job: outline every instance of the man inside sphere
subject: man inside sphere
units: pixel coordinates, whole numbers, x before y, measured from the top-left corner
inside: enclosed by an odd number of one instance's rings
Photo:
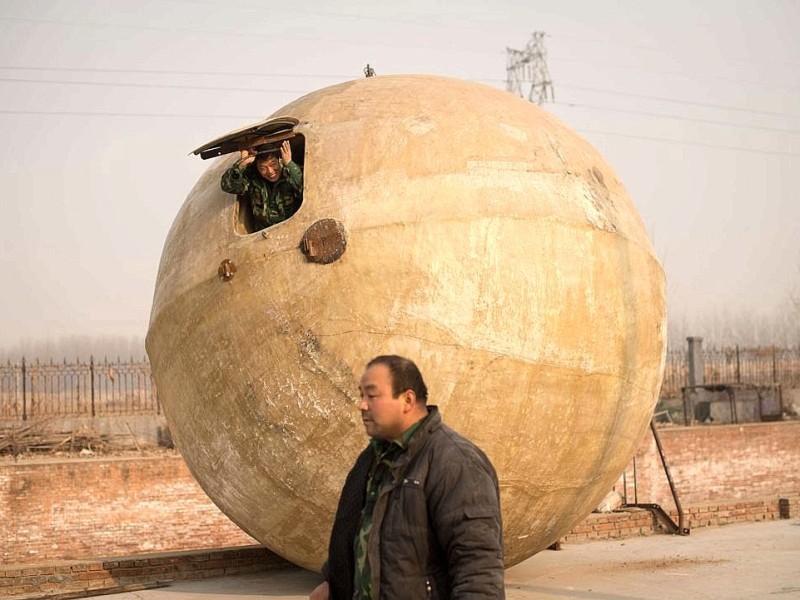
[[[294,214],[302,202],[303,176],[301,168],[292,159],[292,150],[288,140],[284,140],[280,147],[280,151],[256,152],[246,149],[240,151],[240,159],[223,173],[220,184],[223,191],[235,194],[246,201],[253,216],[256,231],[284,221]]]

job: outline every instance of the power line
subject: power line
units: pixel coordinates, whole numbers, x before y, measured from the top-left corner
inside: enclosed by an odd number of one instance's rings
[[[626,92],[622,92],[577,86],[563,85],[562,88],[580,90],[620,96],[658,101],[662,102],[682,104],[740,112],[792,118],[799,119],[800,115],[794,114],[745,108],[734,106],[685,100],[678,100],[670,98],[632,93]]]
[[[102,87],[123,87],[145,89],[174,89],[198,91],[215,91],[261,93],[302,94],[310,93],[313,89],[286,89],[243,87],[217,86],[201,86],[178,84],[159,84],[116,82],[100,82],[86,81],[0,77],[0,82],[60,85],[76,85]],[[631,114],[689,122],[704,123],[721,126],[795,134],[800,134],[800,130],[781,129],[762,126],[740,124],[717,120],[687,117],[662,113],[588,105],[579,103],[563,102],[556,102],[559,106]]]
[[[662,46],[655,46],[644,44],[625,44],[603,38],[599,39],[589,39],[585,37],[560,33],[555,35],[548,34],[548,38],[573,40],[594,46],[605,45],[635,51],[644,50],[674,57],[671,53],[665,52]],[[330,12],[315,10],[306,12],[293,12],[293,15],[306,18],[345,19],[397,25],[397,17],[380,17],[357,13]],[[0,16],[1,19],[75,26],[116,27],[163,31],[175,31],[175,28],[161,28],[150,26],[95,22],[96,23],[81,23],[72,21],[37,19],[26,17]],[[457,29],[464,31],[482,31],[482,26],[464,22],[454,23],[434,23],[427,17],[417,18],[404,14],[402,18],[403,23],[411,23],[417,25],[438,28],[445,27],[449,30]],[[199,0],[180,0],[172,4],[201,5],[229,9],[230,3],[223,6],[218,3]],[[247,10],[261,13],[264,5],[258,2],[249,3],[237,2],[235,10]],[[727,61],[739,62],[757,65],[763,64],[747,58],[731,57]],[[794,68],[800,67],[797,63],[771,61],[772,65],[787,66]],[[259,35],[259,37],[274,37],[274,35],[244,34],[229,32],[215,32],[219,35]],[[486,19],[496,15],[496,12],[483,15],[470,15],[471,19]],[[181,29],[185,31],[199,33],[216,33],[206,30]],[[618,68],[639,68],[631,66],[621,66]],[[297,37],[301,34],[293,33],[291,37]],[[760,81],[754,85],[761,85]]]
[[[312,12],[297,12],[293,11],[292,15],[307,18],[313,18],[318,17],[328,19],[340,19],[359,20],[397,25],[397,18],[389,17],[385,18],[370,16],[359,14],[335,12],[326,12],[315,10]],[[226,9],[234,8],[237,10],[247,10],[262,13],[264,9],[264,4],[260,1],[249,3],[236,2],[235,4],[229,3],[224,4]],[[404,23],[411,23],[417,25],[438,27],[442,24],[434,24],[427,20],[410,17],[405,13],[402,18]],[[219,8],[222,6],[218,3],[197,0],[190,1],[185,0],[177,3],[197,4]],[[469,29],[473,30],[478,29],[475,27],[464,27],[460,25],[450,25],[448,22],[447,29]]]
[[[86,111],[64,111],[60,110],[48,111],[22,110],[10,110],[0,109],[0,114],[13,115],[58,116],[93,117],[119,117],[185,119],[230,119],[245,120],[252,123],[265,117],[263,115],[193,114],[163,113],[102,112]],[[597,134],[636,139],[687,146],[696,146],[753,153],[757,154],[796,157],[800,157],[798,153],[762,150],[749,148],[672,139],[637,135],[598,130],[576,129],[580,133]]]
[[[168,113],[144,113],[122,112],[77,111],[49,110],[14,110],[0,109],[0,114],[17,115],[58,116],[103,117],[166,118],[232,119],[254,121],[264,118],[264,115],[240,115],[218,114],[190,114]]]
[[[161,27],[146,25],[136,25],[121,23],[84,22],[49,19],[38,19],[26,17],[20,17],[0,16],[0,20],[78,27],[105,27],[147,31],[166,32],[173,36],[177,32],[200,35],[205,36],[233,37],[239,40],[243,38],[255,38],[273,40],[277,39],[274,33],[256,33],[237,30],[226,31],[181,27]],[[291,32],[290,40],[299,40],[326,42],[333,42],[352,45],[353,39],[322,38],[315,34],[308,34]],[[370,40],[369,45],[409,50],[409,44],[398,45],[381,41]],[[452,52],[472,54],[485,54],[484,51],[460,48],[447,47],[448,51]],[[424,44],[417,41],[413,44],[413,48],[425,48],[439,50],[443,49],[441,45]]]
[[[762,150],[743,147],[713,144],[702,142],[690,142],[672,139],[621,133],[598,130],[584,129],[576,129],[580,133],[588,133],[606,135],[651,141],[663,143],[668,143],[677,145],[707,147],[711,148],[746,152],[751,153],[767,155],[779,156],[800,157],[800,153],[777,151]]]
[[[572,103],[555,102],[556,105],[580,108],[587,108],[593,110],[631,114],[660,118],[690,122],[703,123],[738,128],[750,129],[792,134],[800,134],[800,130],[791,130],[760,126],[740,124],[723,121],[688,117],[628,109],[620,109]]]
[[[306,74],[290,73],[270,73],[248,72],[176,70],[150,69],[124,69],[69,67],[18,66],[0,65],[0,69],[7,70],[70,72],[158,75],[221,76],[231,76],[304,79],[330,79],[342,82],[360,77],[360,75],[346,74],[332,74],[310,73]],[[601,94],[644,99],[675,104],[698,106],[739,112],[800,119],[800,115],[796,114],[761,110],[735,106],[676,99],[664,97],[580,86],[560,85],[559,88],[593,92]],[[492,78],[476,78],[475,81],[497,84],[504,84],[507,80]],[[6,78],[0,77],[0,81],[38,82],[52,80],[27,80],[20,78]],[[261,89],[261,91],[290,92],[300,92],[297,90],[275,90]],[[77,81],[64,81],[64,83],[82,83]],[[237,89],[222,86],[218,89]],[[196,89],[216,89],[199,87]],[[90,86],[96,82],[87,82]]]
[[[77,67],[52,67],[30,66],[18,66],[0,65],[0,69],[11,70],[40,71],[71,72],[102,73],[160,75],[220,76],[237,76],[270,78],[271,77],[302,78],[322,78],[346,80],[361,76],[350,74],[345,75],[325,74],[272,73],[257,72],[209,71],[176,70],[154,69],[132,69]]]
[[[0,77],[0,82],[44,84],[61,85],[80,85],[102,87],[126,87],[156,89],[176,89],[210,91],[228,91],[270,93],[281,93],[304,94],[313,90],[255,88],[251,87],[244,88],[240,88],[225,86],[197,86],[178,84],[153,84],[143,83],[107,82],[35,79],[13,78]]]
[[[686,71],[667,70],[659,69],[658,76],[663,79],[666,76],[672,76],[691,81],[701,82],[707,84],[709,80],[723,81],[734,84],[738,86],[757,86],[763,90],[765,85],[764,81],[746,80],[739,78],[705,74],[701,76],[695,76],[687,75]],[[618,65],[594,62],[590,63],[580,60],[559,59],[556,50],[554,62],[558,64],[569,63],[585,66],[590,66],[596,71],[600,68],[607,69],[628,70],[642,72],[650,76],[654,75],[654,70],[652,66],[646,67],[630,65]],[[787,90],[791,92],[796,92],[800,90],[800,86],[770,83],[770,89],[777,90]],[[754,63],[763,68],[763,63]]]
[[[93,68],[83,67],[53,67],[0,65],[0,70],[8,70],[71,72],[129,74],[180,76],[213,76],[306,79],[329,79],[343,82],[360,77],[361,75],[312,73],[303,74],[293,73],[278,73],[182,70],[148,69]],[[637,98],[682,105],[688,105],[748,113],[799,119],[800,115],[795,114],[761,110],[735,106],[701,102],[625,92],[581,86],[559,85],[563,89],[570,89],[629,98]],[[488,78],[477,78],[472,81],[502,85],[506,84],[506,79]],[[268,91],[295,93],[305,93],[309,90],[271,90],[262,88],[258,91]],[[0,81],[28,81],[21,78],[6,78],[0,77]],[[219,89],[240,89],[247,91],[255,88],[232,88],[222,85]],[[218,89],[211,87],[198,87],[196,89]],[[78,84],[78,81],[65,81],[64,83]],[[50,80],[30,80],[34,82]],[[89,82],[90,86],[96,82]]]
[[[225,37],[254,37],[275,39],[274,34],[246,33],[239,31],[225,31],[202,29],[197,29],[182,27],[160,27],[148,25],[137,25],[122,23],[82,22],[64,20],[31,18],[27,17],[5,16],[0,16],[0,20],[55,25],[59,25],[84,28],[86,27],[115,28],[149,31],[166,32],[177,32],[206,35],[213,35]],[[294,38],[299,37],[307,39],[308,36],[297,34],[293,34]]]
[[[674,49],[666,52],[664,45],[654,46],[643,44],[624,44],[606,39],[588,39],[582,36],[578,36],[566,34],[547,35],[553,39],[565,38],[575,40],[580,43],[589,44],[594,47],[601,44],[628,50],[644,50],[657,53],[670,58],[674,58]],[[727,57],[724,59],[728,62],[746,63],[757,66],[763,66],[762,62],[755,61],[751,59],[735,57]],[[770,61],[771,65],[785,66],[793,68],[800,68],[800,63]],[[637,68],[632,65],[630,68]]]
[[[274,34],[270,33],[266,34],[237,31],[225,31],[194,28],[162,27],[121,23],[86,22],[11,16],[0,16],[0,20],[15,21],[79,27],[107,27],[149,31],[174,32],[181,32],[206,36],[237,37],[237,38],[250,37],[274,39]],[[351,14],[337,13],[311,12],[303,14],[310,17],[339,18],[348,18],[379,22],[395,22],[394,20]],[[710,78],[741,84],[764,86],[763,82],[748,81],[711,75],[700,78],[687,76],[684,71],[671,73],[689,79],[706,81]],[[290,38],[308,40],[346,43],[351,45],[352,39],[337,39],[323,38],[316,35],[293,32]],[[599,41],[595,40],[593,44],[600,43],[623,48],[645,49],[651,51],[657,51],[657,49],[649,46],[620,44],[606,40]],[[370,41],[371,45],[407,49],[408,45],[393,44],[381,41]],[[486,54],[486,51],[448,47],[448,51],[461,53]],[[623,69],[646,70],[641,67],[628,65],[606,65],[612,68]],[[444,49],[441,45],[417,43],[413,46],[434,49]],[[755,61],[734,58],[729,60],[761,65]],[[795,90],[800,89],[796,86],[776,86],[786,89]],[[583,61],[571,61],[567,59],[560,61],[583,64]],[[787,66],[796,67],[795,63],[780,63]],[[576,37],[562,34],[556,37]],[[452,29],[453,25],[447,24],[447,29]],[[428,25],[427,21],[416,24]],[[200,3],[217,6],[212,3]],[[463,27],[455,28],[468,29]]]

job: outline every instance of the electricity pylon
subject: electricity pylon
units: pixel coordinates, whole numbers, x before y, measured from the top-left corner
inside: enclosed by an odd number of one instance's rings
[[[546,52],[543,41],[545,32],[534,32],[531,39],[523,50],[507,48],[507,69],[506,90],[524,98],[523,87],[531,84],[527,95],[527,99],[540,105],[547,100],[554,101],[554,92],[546,61]]]

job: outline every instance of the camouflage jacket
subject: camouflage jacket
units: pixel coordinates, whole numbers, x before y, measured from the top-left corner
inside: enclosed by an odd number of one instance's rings
[[[390,600],[405,598],[500,600],[504,598],[504,557],[497,477],[491,463],[480,449],[443,423],[436,407],[429,405],[429,415],[410,439],[407,450],[395,459],[383,481],[372,512],[372,523],[366,543],[372,600]],[[351,600],[354,594],[356,571],[354,542],[360,531],[362,512],[367,500],[367,483],[376,461],[375,449],[368,447],[361,454],[348,475],[342,490],[331,534],[327,561],[323,567],[323,575],[329,584],[331,600]]]
[[[284,165],[280,178],[273,184],[260,176],[253,162],[242,169],[238,161],[223,173],[220,184],[224,192],[236,194],[247,201],[251,208],[257,230],[282,222],[294,214],[302,203],[303,176],[300,168],[293,160]]]
[[[399,439],[388,442],[374,438],[370,441],[375,457],[367,483],[365,504],[362,511],[360,528],[354,543],[355,574],[354,581],[355,593],[352,600],[369,600],[373,597],[370,567],[367,557],[370,533],[372,528],[374,508],[385,478],[390,474],[396,460],[406,451],[409,441],[423,421],[419,421],[406,430]]]

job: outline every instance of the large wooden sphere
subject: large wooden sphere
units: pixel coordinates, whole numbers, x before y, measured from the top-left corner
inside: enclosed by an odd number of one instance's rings
[[[295,131],[304,137],[305,198],[294,217],[263,232],[246,234],[238,227],[235,198],[219,190],[220,177],[236,156],[217,158],[189,194],[167,237],[157,280],[147,344],[159,395],[178,447],[203,489],[234,522],[273,551],[304,567],[318,569],[324,559],[334,511],[344,476],[367,441],[357,409],[358,383],[366,361],[378,354],[402,354],[418,363],[446,422],[484,448],[500,475],[507,565],[515,564],[551,544],[582,520],[614,485],[647,428],[659,390],[665,349],[665,278],[636,210],[616,174],[590,145],[545,111],[508,93],[474,83],[428,76],[371,77],[315,91],[274,113],[299,119]],[[346,251],[329,265],[309,262],[299,246],[307,228],[324,219],[338,220],[346,234]],[[237,269],[229,280],[218,277],[218,266],[227,258]]]

